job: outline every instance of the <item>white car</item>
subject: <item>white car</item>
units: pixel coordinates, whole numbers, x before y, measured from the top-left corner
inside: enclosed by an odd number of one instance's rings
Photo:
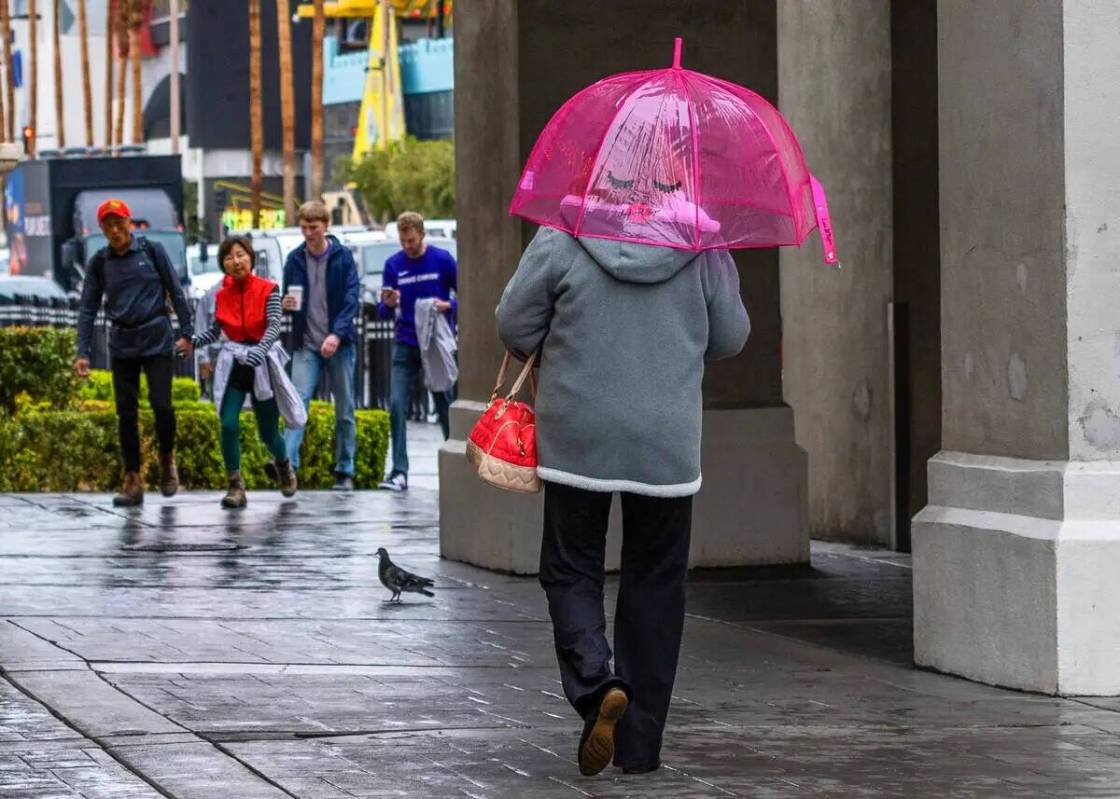
[[[216,284],[220,282],[224,276],[217,258],[217,246],[211,243],[206,246],[206,259],[203,261],[203,247],[198,243],[187,246],[187,261],[191,282],[191,288],[195,298],[201,298]]]

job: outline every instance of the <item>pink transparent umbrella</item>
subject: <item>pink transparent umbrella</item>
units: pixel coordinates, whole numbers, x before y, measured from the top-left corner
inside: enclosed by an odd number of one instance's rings
[[[534,145],[512,201],[510,213],[576,235],[695,250],[801,245],[815,227],[820,230],[826,264],[838,263],[824,189],[809,171],[801,148],[789,124],[771,104],[745,87],[680,67],[681,39],[677,38],[672,68],[619,74],[605,78],[571,97],[554,115]]]

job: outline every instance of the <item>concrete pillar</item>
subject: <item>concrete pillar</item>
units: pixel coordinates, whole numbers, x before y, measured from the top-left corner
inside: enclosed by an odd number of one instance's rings
[[[440,453],[441,552],[444,556],[503,571],[532,574],[537,570],[541,521],[541,498],[511,495],[483,485],[465,461],[465,437],[489,395],[501,355],[492,312],[534,229],[506,214],[524,158],[552,113],[573,93],[612,72],[669,66],[674,35],[685,37],[685,65],[742,83],[775,100],[777,85],[775,1],[718,5],[700,0],[624,0],[596,6],[535,0],[463,0],[456,21],[456,141],[460,279],[462,398],[452,409],[452,437]],[[793,414],[781,394],[781,328],[776,251],[739,251],[744,298],[752,318],[752,339],[740,357],[712,366],[706,374],[703,459],[704,487],[696,503],[691,563],[708,566],[807,561],[805,455],[793,442]],[[617,563],[617,528],[613,534],[611,563]]]
[[[1115,134],[1116,108],[1120,107],[1120,52],[1115,47],[1120,5],[1082,0],[999,3],[939,1],[940,156],[943,331],[943,451],[929,463],[929,503],[914,525],[915,658],[919,664],[990,683],[1054,694],[1120,694],[1120,595],[1114,587],[1120,567],[1120,334],[1116,333],[1120,291],[1115,264],[1120,242],[1115,190],[1120,183],[1120,139]]]
[[[779,106],[799,136],[810,167],[827,189],[843,269],[824,267],[816,233],[800,249],[781,249],[781,302],[784,332],[785,399],[797,413],[797,442],[809,454],[809,529],[812,536],[892,545],[893,478],[891,352],[888,321],[893,290],[892,237],[891,82],[891,5],[888,0],[846,0],[842,2],[783,0],[778,4]]]

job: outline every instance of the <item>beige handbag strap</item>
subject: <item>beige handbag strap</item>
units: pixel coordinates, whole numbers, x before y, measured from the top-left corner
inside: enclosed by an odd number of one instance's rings
[[[520,390],[529,379],[532,396],[536,398],[536,380],[532,373],[537,355],[535,351],[526,361],[506,398],[511,400]],[[507,350],[503,358],[495,386],[491,396],[491,401],[497,398],[506,381],[507,373],[511,357],[511,353]]]

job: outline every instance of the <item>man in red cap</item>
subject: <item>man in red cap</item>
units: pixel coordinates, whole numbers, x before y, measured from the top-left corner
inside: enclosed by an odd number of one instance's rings
[[[111,323],[109,347],[122,454],[126,471],[123,489],[112,501],[118,506],[134,506],[143,503],[138,416],[141,371],[146,374],[160,451],[161,491],[165,497],[175,495],[179,484],[174,452],[176,428],[171,391],[175,353],[191,354],[192,321],[190,308],[165,250],[160,244],[132,234],[131,211],[121,199],[108,199],[98,207],[98,222],[109,243],[90,258],[84,282],[78,328],[78,357],[75,363],[76,373],[83,378],[89,375],[93,323],[104,299],[106,313]],[[167,300],[173,305],[179,326],[178,339],[174,340]]]

